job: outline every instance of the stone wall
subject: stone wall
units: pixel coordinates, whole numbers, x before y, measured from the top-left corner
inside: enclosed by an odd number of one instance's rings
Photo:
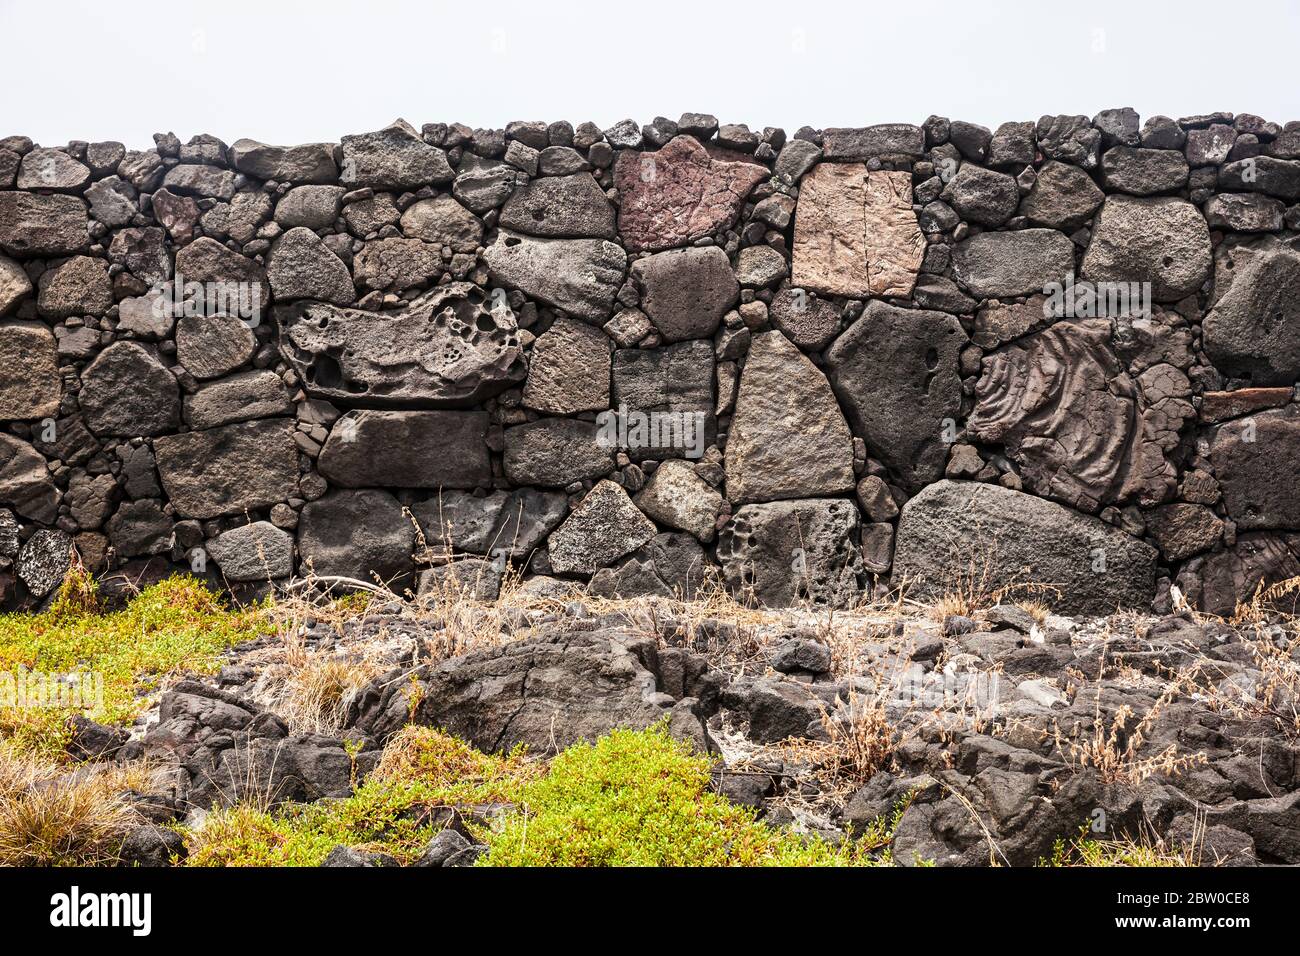
[[[0,589],[6,607],[48,600],[74,558],[97,572],[140,580],[186,568],[247,590],[303,572],[421,586],[446,579],[448,560],[490,592],[501,568],[586,581],[597,594],[688,593],[711,574],[764,602],[845,601],[907,579],[921,595],[959,586],[1049,585],[1058,608],[1087,613],[1186,601],[1222,613],[1257,586],[1300,574],[1300,407],[1300,125],[1222,113],[1175,120],[1119,110],[986,127],[934,117],[919,125],[757,132],[700,114],[610,127],[520,121],[502,130],[407,124],[294,148],[158,134],[150,151],[99,142],[44,148],[19,135],[0,140]]]

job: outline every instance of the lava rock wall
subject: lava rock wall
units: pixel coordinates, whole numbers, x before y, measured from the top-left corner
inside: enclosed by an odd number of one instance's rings
[[[1090,613],[1182,603],[1223,614],[1267,584],[1300,574],[1300,406],[1300,124],[1223,113],[1174,119],[1119,110],[986,127],[932,116],[922,124],[758,132],[699,114],[612,127],[519,121],[500,131],[404,123],[326,143],[284,147],[160,133],[150,151],[82,141],[51,149],[14,135],[0,143],[0,598],[10,608],[48,601],[74,561],[111,578],[139,581],[186,569],[252,592],[304,572],[428,589],[455,575],[490,596],[503,570],[586,581],[597,595],[690,594],[710,577],[761,603],[846,602],[904,582],[916,593],[1039,586],[1058,609]]]

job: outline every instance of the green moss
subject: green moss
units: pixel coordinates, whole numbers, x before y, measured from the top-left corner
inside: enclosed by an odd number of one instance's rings
[[[388,744],[378,767],[349,799],[288,807],[272,812],[242,806],[211,813],[200,832],[191,834],[190,866],[317,866],[339,844],[388,853],[404,863],[413,862],[442,825],[433,821],[437,808],[461,805],[512,802],[520,798],[521,786],[541,769],[518,752],[505,756],[484,754],[440,731],[419,727],[407,727]]]
[[[434,807],[506,802],[518,808],[495,825],[478,825],[476,835],[490,847],[482,866],[757,865],[826,866],[889,864],[888,847],[901,807],[890,820],[878,820],[865,835],[837,846],[768,827],[755,819],[752,810],[732,804],[709,788],[710,759],[695,754],[660,727],[645,731],[616,731],[592,745],[579,744],[557,756],[547,769],[518,752],[505,756],[483,754],[439,731],[409,727],[387,746],[380,766],[350,799],[268,812],[246,806],[212,813],[200,831],[190,834],[190,865],[230,866],[318,865],[337,844],[387,853],[406,864],[414,861],[441,825],[430,818]]]
[[[555,758],[546,776],[523,787],[523,807],[487,840],[490,851],[480,862],[490,866],[654,866],[859,865],[880,862],[872,854],[881,849],[884,830],[837,846],[768,827],[755,819],[753,810],[732,804],[710,789],[710,759],[693,753],[687,743],[673,739],[663,726],[640,732],[617,730],[592,745],[578,744]]]
[[[129,723],[146,703],[140,693],[155,688],[164,675],[180,670],[211,672],[218,668],[221,651],[272,630],[268,617],[258,609],[233,611],[194,577],[175,576],[147,588],[120,611],[105,614],[98,611],[93,582],[86,575],[71,573],[51,609],[41,614],[0,614],[0,672],[16,674],[20,669],[47,674],[81,673],[98,675],[103,687],[103,709],[88,715],[104,723]],[[57,759],[67,744],[68,709],[0,708],[0,733],[20,749]]]

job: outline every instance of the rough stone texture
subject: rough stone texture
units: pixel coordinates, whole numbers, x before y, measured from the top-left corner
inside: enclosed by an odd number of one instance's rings
[[[906,488],[913,489],[939,478],[946,459],[945,422],[955,423],[962,402],[958,360],[967,340],[958,320],[943,313],[902,309],[872,301],[863,315],[826,352],[826,374],[854,430]]]
[[[723,499],[722,495],[699,476],[694,466],[681,459],[669,459],[659,464],[645,488],[634,497],[635,504],[650,518],[662,525],[688,532],[706,545],[714,539],[715,524]]]
[[[569,238],[595,238],[614,239],[616,235],[614,208],[589,172],[579,172],[568,176],[544,177],[517,188],[500,212],[499,224],[504,228],[535,236]]]
[[[363,287],[398,294],[411,287],[429,283],[443,273],[441,247],[417,239],[387,238],[366,243],[356,257],[353,267],[355,281]]]
[[[1217,426],[1212,432],[1211,455],[1215,475],[1222,489],[1227,515],[1243,530],[1268,529],[1300,529],[1300,497],[1295,490],[1295,476],[1300,468],[1300,415],[1293,404],[1286,409],[1263,412]]]
[[[334,401],[374,405],[457,406],[477,403],[521,381],[527,369],[515,319],[508,305],[500,303],[469,283],[451,283],[418,297],[401,311],[376,313],[305,302],[277,312],[282,350],[312,395]]]
[[[23,546],[19,553],[16,564],[17,573],[33,597],[42,598],[51,594],[62,582],[71,564],[72,538],[61,530],[42,529],[37,531]]]
[[[62,195],[44,195],[3,191],[0,195],[0,249],[12,256],[25,257],[46,257],[70,255],[82,251],[89,243],[88,230],[89,222],[85,203],[77,197]]]
[[[710,152],[692,136],[677,136],[656,152],[621,152],[614,166],[615,185],[620,195],[618,230],[627,248],[634,251],[663,249],[686,245],[734,224],[749,191],[767,175],[763,167],[738,155]]]
[[[1049,229],[1026,229],[1019,231],[983,233],[957,244],[953,254],[955,276],[975,295],[981,297],[1010,297],[1042,292],[1049,283],[1061,283],[1074,266],[1074,246],[1061,232]]]
[[[1153,299],[1161,302],[1176,301],[1197,290],[1208,277],[1211,269],[1211,249],[1208,228],[1201,213],[1187,201],[1169,197],[1146,199],[1111,196],[1105,201],[1098,216],[1091,240],[1082,260],[1082,276],[1093,281],[1124,282],[1151,282]]]
[[[371,583],[375,578],[400,588],[411,572],[415,530],[396,497],[383,490],[335,490],[303,507],[297,530],[297,545],[302,565],[319,576],[343,576]]]
[[[158,437],[154,444],[162,484],[171,502],[183,517],[204,519],[256,510],[285,500],[296,493],[298,482],[298,453],[292,438],[293,422],[283,419],[267,419],[223,426],[219,428]]]
[[[477,411],[395,411],[363,410],[349,412],[336,421],[320,453],[318,464],[322,477],[342,487],[471,488],[491,482],[491,469],[486,440],[488,413]]]
[[[46,318],[61,319],[76,315],[102,316],[113,302],[112,291],[106,263],[87,256],[77,256],[42,274],[39,282],[38,311]]]
[[[200,379],[216,378],[230,373],[251,360],[257,347],[254,333],[243,319],[226,315],[196,317],[185,316],[176,323],[176,356],[186,371]]]
[[[835,606],[848,602],[859,590],[858,577],[861,572],[861,559],[857,544],[858,512],[852,502],[845,499],[809,499],[752,504],[739,508],[719,534],[717,552],[727,584],[737,596],[771,606],[786,606],[804,599]]]
[[[544,239],[515,234],[503,229],[494,243],[487,248],[483,257],[497,280],[526,294],[588,321],[603,322],[612,315],[615,296],[626,274],[627,256],[623,249],[610,241],[598,239]]]
[[[434,198],[422,200],[411,205],[401,216],[400,225],[405,237],[419,239],[437,246],[447,246],[455,253],[474,253],[483,240],[483,225],[474,215],[451,196],[444,194]]]
[[[916,595],[937,595],[974,583],[989,590],[1018,585],[1050,585],[1052,604],[1063,613],[1104,614],[1118,607],[1137,608],[1149,604],[1154,584],[1155,549],[1140,540],[1053,502],[993,485],[942,480],[925,488],[903,507],[896,540],[893,573],[896,580],[913,580]]]
[[[819,298],[803,289],[789,288],[782,290],[775,295],[769,307],[769,317],[774,325],[801,349],[813,352],[821,351],[832,341],[840,327],[841,309],[831,300]]]
[[[739,285],[724,252],[716,247],[658,253],[633,262],[631,275],[642,287],[641,306],[665,340],[670,342],[709,337],[715,332],[723,316],[737,301]]]
[[[1085,224],[1104,200],[1104,194],[1084,171],[1077,167],[1063,163],[1049,161],[1042,166],[1030,191],[1020,203],[1019,212],[1035,225],[1066,230]]]
[[[7,322],[0,325],[0,368],[5,370],[0,379],[0,420],[30,420],[58,414],[62,395],[62,381],[59,375],[56,340],[45,324],[33,322]]]
[[[573,482],[601,477],[613,470],[615,449],[607,444],[602,444],[599,425],[570,419],[543,418],[538,421],[506,429],[504,437],[503,467],[506,477],[516,484],[549,487],[563,487]]]
[[[796,211],[792,284],[830,295],[864,296],[907,296],[911,291],[924,254],[925,243],[911,206],[911,177],[905,173],[879,171],[870,173],[863,164],[822,163],[804,178]]]
[[[290,229],[278,238],[272,247],[267,263],[267,274],[273,293],[278,300],[311,299],[342,305],[350,304],[356,297],[351,275],[346,266],[322,241],[313,231],[302,225]]]
[[[208,543],[207,550],[227,580],[234,582],[268,580],[288,577],[293,571],[294,538],[286,532],[265,521],[259,521],[224,532]]]
[[[598,483],[548,540],[551,564],[557,573],[590,574],[637,549],[655,536],[656,528],[637,508],[622,487],[606,479]]]
[[[726,491],[733,503],[834,495],[854,486],[852,436],[825,376],[778,330],[754,337],[742,375],[726,452]]]
[[[334,158],[334,145],[325,143],[309,144],[287,147],[266,145],[250,139],[239,139],[227,151],[231,164],[237,170],[264,180],[298,183],[329,183],[338,175]]]
[[[0,503],[10,507],[21,516],[45,523],[52,523],[56,518],[60,495],[50,476],[43,457],[29,444],[7,434],[0,434]]]
[[[4,256],[0,256],[0,316],[5,315],[34,290],[32,284],[26,273],[18,263]]]
[[[530,367],[522,398],[524,405],[540,412],[560,415],[609,408],[612,343],[603,332],[585,323],[559,318],[535,343]]]
[[[175,429],[180,421],[180,398],[176,379],[157,358],[142,346],[128,342],[117,342],[104,349],[82,374],[82,389],[79,395],[79,403],[89,428],[98,436],[144,436],[159,435]]]
[[[349,187],[371,187],[377,189],[413,190],[425,185],[451,182],[455,175],[443,150],[424,143],[418,133],[401,119],[392,125],[377,132],[342,137],[342,159],[339,171],[339,183]]]
[[[617,727],[643,729],[666,719],[671,733],[690,739],[706,752],[709,740],[701,719],[716,709],[718,681],[701,658],[681,649],[659,649],[653,639],[639,639],[620,631],[605,630],[565,634],[557,633],[422,666],[402,681],[389,674],[364,687],[348,710],[347,725],[383,741],[409,722],[441,729],[487,752],[507,752],[521,744],[537,755],[553,754],[581,740],[594,741]]]
[[[634,442],[629,421],[629,447],[623,449],[635,459],[695,456],[714,439],[716,430],[714,385],[715,375],[714,350],[707,340],[693,340],[653,349],[624,349],[615,351],[612,370],[612,402],[616,411],[648,416],[654,413],[673,413],[667,423],[677,426],[666,436],[661,428],[655,436]],[[687,419],[683,416],[694,416],[690,421],[694,434],[686,435]],[[694,438],[696,447],[690,447],[690,438]]]
[[[1290,246],[1269,243],[1228,254],[1216,273],[1216,302],[1202,324],[1205,350],[1217,367],[1230,374],[1241,376],[1260,386],[1290,386],[1300,378],[1300,252]]]
[[[268,370],[246,372],[215,380],[202,386],[191,395],[185,395],[183,402],[183,418],[194,429],[204,429],[246,420],[289,415],[295,411],[288,392],[279,376]]]

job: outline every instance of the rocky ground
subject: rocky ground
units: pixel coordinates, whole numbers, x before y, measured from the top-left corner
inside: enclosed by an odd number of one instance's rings
[[[1061,617],[1036,604],[997,604],[949,598],[937,605],[876,604],[843,611],[755,611],[729,603],[511,594],[495,603],[415,603],[376,599],[364,611],[294,605],[276,633],[234,648],[217,674],[184,676],[170,685],[128,733],[82,723],[73,746],[119,764],[144,757],[163,773],[138,801],[149,817],[126,841],[127,860],[157,864],[186,852],[186,828],[201,828],[208,808],[248,803],[269,807],[343,799],[373,770],[385,744],[410,723],[446,730],[483,751],[508,751],[521,744],[539,758],[620,727],[642,728],[665,722],[672,734],[716,755],[714,787],[770,824],[838,843],[901,810],[888,835],[893,862],[903,865],[1034,865],[1079,842],[1144,850],[1159,860],[1200,865],[1300,863],[1300,647],[1295,626],[1246,607],[1232,624],[1186,612],[1165,616]],[[471,862],[478,856],[462,828],[429,850],[424,863]],[[330,855],[331,864],[363,866],[373,858],[346,846]]]

